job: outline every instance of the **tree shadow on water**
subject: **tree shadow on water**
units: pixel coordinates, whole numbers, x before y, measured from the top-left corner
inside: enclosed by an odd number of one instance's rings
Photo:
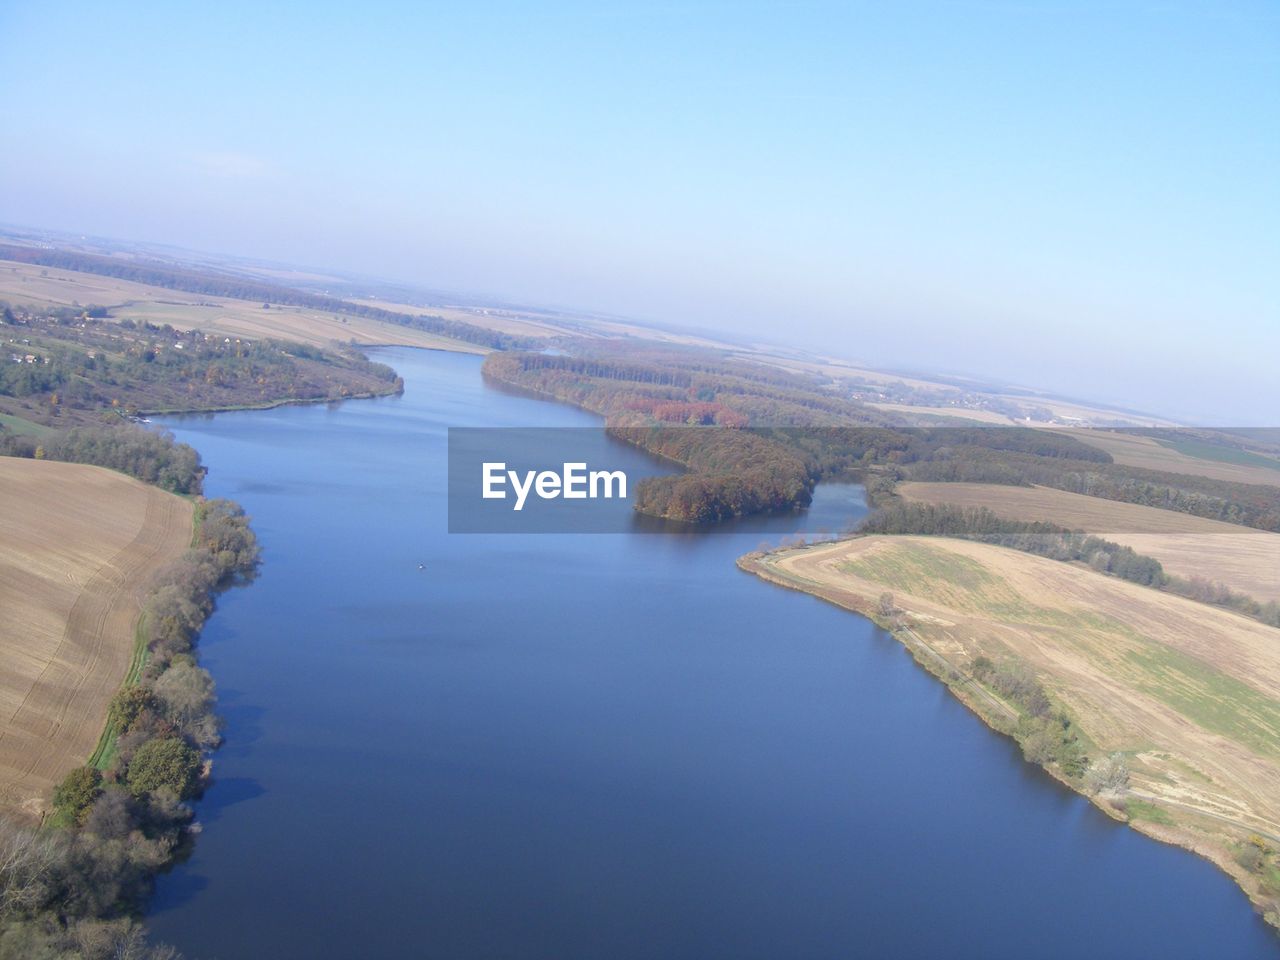
[[[162,914],[166,911],[182,907],[193,900],[209,887],[208,877],[184,868],[190,853],[177,859],[163,871],[164,877],[148,905],[147,912],[150,915]]]
[[[241,694],[235,691],[219,690],[216,711],[221,721],[221,733],[224,741],[218,751],[228,754],[237,754],[260,739],[263,733],[262,720],[266,712],[265,708],[251,703],[241,702]]]
[[[266,790],[256,779],[245,777],[232,777],[222,778],[214,777],[199,803],[197,810],[197,821],[206,826],[219,820],[223,812],[232,807],[265,795]]]

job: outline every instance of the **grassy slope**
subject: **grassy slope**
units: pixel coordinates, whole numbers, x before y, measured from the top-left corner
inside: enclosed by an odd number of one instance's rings
[[[1221,463],[1260,467],[1280,472],[1280,461],[1252,452],[1190,439],[1178,439],[1156,439],[1160,445],[1189,457]]]
[[[53,428],[13,415],[0,413],[0,426],[16,434],[32,436],[39,438],[48,436],[56,432]]]
[[[1280,888],[1266,890],[1234,861],[1238,846],[1254,832],[1280,847],[1280,632],[1217,609],[1102,576],[1092,571],[987,545],[937,538],[867,538],[743,559],[744,569],[872,616],[881,593],[892,592],[910,627],[898,635],[965,700],[999,729],[1010,730],[1009,720],[974,694],[970,668],[977,656],[1025,662],[1083,730],[1094,756],[1117,751],[1129,756],[1133,787],[1121,806],[1102,804],[1148,833],[1206,854],[1235,877],[1265,911],[1280,908]]]

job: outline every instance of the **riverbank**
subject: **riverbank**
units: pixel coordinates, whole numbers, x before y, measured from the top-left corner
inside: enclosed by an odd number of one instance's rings
[[[738,567],[774,584],[811,594],[871,620],[894,635],[920,663],[993,730],[1015,738],[1028,758],[1111,817],[1151,837],[1188,849],[1210,860],[1237,882],[1269,923],[1280,927],[1280,890],[1276,886],[1280,781],[1271,726],[1226,728],[1224,717],[1256,717],[1252,690],[1223,663],[1202,660],[1216,644],[1221,659],[1249,664],[1247,681],[1267,683],[1276,631],[1224,612],[1105,578],[1086,570],[985,545],[928,538],[867,538],[748,554],[738,559]],[[1018,690],[995,675],[998,668],[1042,682],[1048,698],[1040,710],[1075,727],[1070,751],[1055,753],[1024,703],[998,688]],[[1123,781],[1098,786],[1096,773],[1111,763],[1123,768]],[[1243,700],[1223,714],[1220,698],[1232,693]],[[1204,643],[1192,656],[1183,647]]]
[[[19,508],[20,515],[0,516],[7,538],[3,559],[20,601],[1,604],[3,637],[20,645],[0,652],[21,658],[6,673],[6,689],[29,674],[38,645],[32,646],[30,626],[51,618],[49,636],[59,639],[0,736],[0,772],[19,771],[20,777],[0,783],[7,791],[40,789],[0,821],[0,956],[152,957],[140,919],[157,875],[190,850],[193,811],[187,802],[203,792],[211,772],[210,752],[220,744],[214,681],[196,660],[195,642],[219,591],[254,575],[258,548],[243,511],[230,501],[181,498],[97,466],[0,457],[0,480],[38,479],[22,490],[7,482],[3,504]],[[64,614],[56,599],[59,591],[75,596]]]
[[[51,314],[9,309],[13,318],[0,338],[19,362],[0,365],[0,412],[49,427],[95,426],[111,414],[129,418],[141,412],[218,411],[267,408],[286,403],[338,400],[396,394],[403,384],[393,369],[372,361],[350,344],[331,344],[323,349],[295,341],[223,336],[127,318],[117,321],[66,311]]]
[[[382,390],[369,391],[339,396],[299,398],[287,398],[255,404],[185,407],[170,409],[147,410],[138,412],[138,417],[143,418],[267,410],[290,406],[309,405],[338,403],[349,400],[374,399],[379,397],[396,396],[403,392],[403,384],[399,383]]]

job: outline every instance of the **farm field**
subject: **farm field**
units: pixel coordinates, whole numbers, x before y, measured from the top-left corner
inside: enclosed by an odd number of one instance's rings
[[[419,306],[374,298],[352,298],[350,302],[405,313],[427,313],[516,336],[545,337],[565,336],[578,337],[627,337],[724,349],[728,344],[712,339],[671,332],[622,320],[560,310],[505,306],[465,306],[449,304]]]
[[[1232,482],[1280,486],[1280,470],[1265,466],[1226,462],[1191,455],[1160,443],[1152,437],[1098,430],[1069,428],[1067,432],[1084,442],[1109,453],[1117,463],[1154,470],[1196,475]]]
[[[1081,401],[1069,401],[1055,398],[1035,396],[1033,402],[1048,409],[1056,416],[1063,419],[1081,421],[1081,426],[1077,429],[1089,429],[1088,424],[1095,423],[1114,425],[1118,423],[1142,427],[1171,427],[1177,425],[1175,421],[1147,413],[1139,413],[1117,410],[1101,405],[1094,405]],[[1034,398],[1027,397],[1028,402]]]
[[[761,576],[867,614],[890,591],[909,628],[957,674],[969,677],[974,659],[983,655],[998,663],[1014,659],[1030,667],[1054,700],[1065,708],[1088,739],[1091,756],[1122,752],[1129,758],[1132,793],[1159,810],[1139,825],[1148,833],[1201,850],[1240,876],[1229,856],[1229,842],[1254,831],[1280,840],[1280,630],[1201,604],[1062,563],[987,544],[938,538],[866,537],[744,558],[743,566]]]
[[[882,402],[872,402],[868,401],[866,405],[876,409],[908,415],[954,418],[984,423],[1008,426],[1014,425],[1014,421],[1009,417],[994,411],[945,406],[929,406]]]
[[[1007,519],[1047,522],[1101,536],[1159,560],[1168,573],[1184,577],[1198,576],[1223,583],[1260,601],[1280,600],[1280,535],[1172,511],[1102,499],[1044,487],[1020,487],[996,484],[907,482],[898,485],[897,491],[905,500],[935,504],[948,503],[969,508],[985,508]]]
[[[399,345],[473,353],[487,353],[485,347],[367,317],[346,316],[312,308],[272,304],[269,309],[257,302],[180,291],[85,272],[0,260],[0,300],[23,306],[61,307],[92,304],[110,307],[113,319],[128,318],[250,339],[279,338],[324,347],[353,341],[368,345]],[[744,348],[698,334],[666,331],[621,319],[534,308],[440,305],[422,306],[371,297],[351,299],[352,303],[413,315],[427,313],[513,336],[573,336],[650,339],[671,344],[732,350],[735,357],[784,369],[831,377],[837,381],[849,378],[959,395],[958,388],[929,380],[871,370],[841,360],[797,357],[764,343]],[[873,403],[887,412],[953,417],[993,424],[1010,424],[1008,417],[989,411]],[[321,281],[327,278],[316,274],[257,268],[250,273],[285,283],[298,280]],[[1072,406],[1070,413],[1085,419],[1130,419],[1146,423],[1148,418],[1133,418],[1102,409]],[[1062,403],[1035,398],[1036,404],[1058,410]]]
[[[126,676],[131,663],[141,594],[157,569],[182,555],[192,541],[192,503],[117,473],[94,466],[0,457],[0,810],[37,816],[61,777],[90,757],[103,730],[109,702]]]
[[[780,352],[759,344],[756,348],[735,352],[734,358],[767,363],[788,371],[827,377],[837,381],[846,380],[856,380],[885,385],[900,384],[916,389],[937,391],[941,395],[960,395],[961,391],[953,386],[906,375],[876,370],[853,362],[830,356],[810,356],[793,352]]]
[[[362,317],[346,317],[309,308],[273,305],[265,310],[263,304],[223,297],[199,295],[98,275],[0,260],[0,300],[23,305],[54,307],[95,304],[111,307],[114,318],[129,318],[240,337],[288,339],[321,347],[353,340],[361,344],[411,346],[474,353],[486,352],[481,347],[423,331]]]
[[[983,389],[976,385],[963,390],[953,382],[878,370],[834,357],[806,357],[784,352],[760,343],[751,350],[734,353],[734,357],[768,363],[786,370],[828,377],[847,388],[851,383],[878,384],[887,387],[899,385],[915,390],[927,391],[936,397],[937,403],[930,405],[871,400],[862,401],[869,407],[902,414],[952,417],[1005,426],[1023,424],[993,410],[970,409],[947,405],[946,400],[953,397],[958,399],[971,392],[991,400],[1008,401],[1049,409],[1055,416],[1069,417],[1086,422],[1127,423],[1136,426],[1174,426],[1173,422],[1148,415],[1128,413],[1106,407],[1067,402],[1034,394],[1008,394]]]
[[[513,335],[539,337],[562,335],[570,331],[565,323],[553,316],[512,309],[469,307],[442,305],[422,306],[372,298],[349,298],[354,303],[409,314],[428,313]]]

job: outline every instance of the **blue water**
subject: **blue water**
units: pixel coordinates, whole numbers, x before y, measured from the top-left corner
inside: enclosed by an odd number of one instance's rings
[[[752,521],[725,535],[447,535],[445,441],[448,426],[592,426],[589,414],[487,387],[474,357],[399,349],[385,354],[407,381],[404,397],[170,420],[168,425],[210,464],[207,493],[243,502],[264,545],[264,567],[253,586],[225,593],[202,638],[202,657],[218,682],[228,741],[216,758],[216,782],[197,809],[205,828],[189,861],[161,879],[149,922],[158,936],[197,958],[501,957],[616,958],[988,957],[1185,958],[1280,957],[1280,945],[1231,882],[1208,863],[1119,826],[1027,764],[869,621],[737,571],[734,557],[796,529],[838,529],[864,511],[857,487],[822,487],[809,515]],[[661,470],[641,453],[619,450],[632,476]]]

